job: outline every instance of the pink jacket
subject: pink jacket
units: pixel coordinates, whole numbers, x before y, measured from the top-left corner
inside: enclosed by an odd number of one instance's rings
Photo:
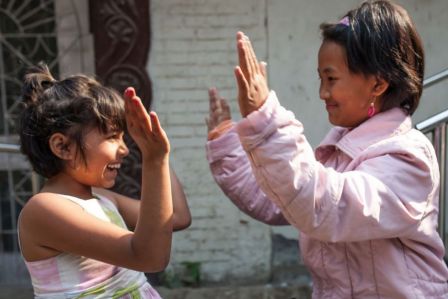
[[[293,114],[281,107],[273,90],[266,102],[258,111],[252,113],[224,135],[207,143],[207,156],[214,178],[225,193],[240,209],[258,220],[271,224],[291,224],[299,230],[299,241],[303,259],[313,278],[313,298],[391,298],[448,298],[448,270],[443,260],[444,246],[437,232],[439,177],[439,171],[433,147],[424,135],[412,128],[411,118],[397,108],[378,114],[352,130],[336,127],[332,129],[314,153],[305,137],[302,124],[296,120]]]

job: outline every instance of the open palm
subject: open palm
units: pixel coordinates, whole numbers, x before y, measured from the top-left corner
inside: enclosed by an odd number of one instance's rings
[[[231,120],[231,115],[230,108],[227,102],[224,98],[220,97],[216,88],[209,88],[209,114],[206,120],[207,126],[209,132],[216,128],[218,125],[227,120]]]
[[[170,152],[170,146],[168,138],[165,132],[162,128],[156,113],[152,111],[148,114],[140,98],[136,94],[134,88],[130,87],[126,89],[124,94],[125,102],[125,114],[128,132],[139,148],[143,157],[154,159],[164,158]]]
[[[235,74],[238,85],[238,99],[241,115],[244,117],[261,107],[266,100],[269,94],[269,90],[266,75],[265,63],[258,61],[249,38],[242,32],[237,32],[237,48],[239,61],[239,65],[235,69]]]

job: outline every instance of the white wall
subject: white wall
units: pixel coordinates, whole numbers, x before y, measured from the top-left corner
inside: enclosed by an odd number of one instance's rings
[[[170,138],[172,146],[172,163],[185,187],[193,217],[193,226],[184,232],[176,233],[171,266],[175,268],[183,261],[201,261],[203,278],[209,282],[229,281],[236,284],[266,281],[269,277],[271,257],[271,233],[281,233],[291,238],[297,238],[297,233],[291,228],[271,228],[248,218],[234,207],[215,184],[210,174],[205,157],[204,145],[206,137],[204,119],[208,111],[207,87],[216,86],[230,100],[234,118],[239,119],[235,98],[236,88],[233,76],[233,68],[237,61],[235,50],[235,33],[239,30],[246,32],[254,43],[258,58],[268,61],[269,86],[276,91],[283,105],[292,110],[305,126],[305,131],[311,144],[315,147],[329,128],[326,112],[318,96],[317,51],[320,45],[319,24],[324,21],[335,21],[349,9],[361,1],[356,0],[334,1],[316,0],[312,1],[300,0],[227,0],[152,0],[151,5],[153,40],[148,69],[154,84],[154,108],[159,114]],[[417,0],[402,0],[402,4],[409,10],[422,36],[426,48],[427,62],[426,74],[430,75],[448,67],[448,25],[448,0],[421,1]],[[419,121],[448,107],[447,82],[424,92],[422,103],[414,118]]]
[[[444,0],[420,1],[422,0],[401,0],[400,2],[406,7],[413,18],[415,23],[424,43],[426,59],[425,79],[448,68],[448,1]],[[413,118],[414,122],[417,123],[448,108],[448,79],[443,82],[424,90],[420,105]]]
[[[93,37],[90,31],[89,24],[89,19],[88,4],[87,0],[69,1],[71,0],[59,0],[54,2],[55,6],[56,24],[57,39],[59,55],[58,60],[60,75],[61,78],[78,73],[82,73],[90,75],[95,74],[94,52]]]
[[[265,1],[253,0],[244,1],[234,0],[225,1],[217,0],[157,0],[151,2],[153,45],[149,61],[149,72],[154,84],[154,110],[158,112],[172,144],[172,164],[183,184],[189,201],[193,218],[193,225],[187,231],[176,233],[171,265],[176,269],[184,261],[201,261],[203,279],[212,283],[227,280],[237,283],[246,281],[261,282],[269,278],[271,246],[269,227],[255,222],[236,209],[218,188],[211,177],[205,155],[206,128],[204,119],[208,112],[208,98],[207,89],[212,86],[216,86],[224,96],[232,100],[234,115],[238,115],[235,103],[235,81],[233,77],[233,67],[236,63],[235,48],[235,34],[238,29],[251,31],[261,57],[266,56]]]

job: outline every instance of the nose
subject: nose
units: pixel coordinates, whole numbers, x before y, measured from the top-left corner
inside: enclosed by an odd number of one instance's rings
[[[326,100],[329,99],[330,95],[330,93],[326,87],[325,87],[323,83],[321,83],[319,89],[319,95],[322,100]]]
[[[128,155],[129,154],[129,150],[124,140],[125,139],[121,139],[121,142],[119,148],[119,153],[124,157]]]

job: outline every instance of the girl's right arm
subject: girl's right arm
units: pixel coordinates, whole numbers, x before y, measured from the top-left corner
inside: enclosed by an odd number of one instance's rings
[[[164,131],[161,127],[157,116],[154,111],[148,114],[140,99],[137,97],[133,88],[129,88],[125,91],[126,119],[128,131],[131,136],[139,147],[142,157],[142,177],[141,198],[139,215],[132,240],[131,245],[135,254],[143,259],[148,253],[149,249],[157,256],[161,258],[161,264],[167,266],[170,256],[173,227],[173,208],[169,162],[169,157],[170,145],[167,137]]]
[[[209,162],[211,171],[214,178],[218,185],[226,195],[240,210],[255,219],[267,224],[276,225],[287,225],[289,224],[279,209],[266,195],[260,188],[254,177],[249,161],[246,154],[242,148],[237,134],[233,126],[225,131],[218,134],[212,134],[225,121],[230,121],[230,109],[225,100],[219,97],[216,88],[209,89],[210,108],[209,115],[207,119],[207,123],[209,131],[209,140],[206,145],[207,158]],[[211,136],[218,136],[211,140]]]

